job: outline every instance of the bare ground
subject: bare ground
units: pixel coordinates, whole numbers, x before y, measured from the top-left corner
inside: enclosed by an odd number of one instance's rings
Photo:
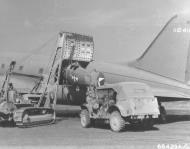
[[[80,124],[80,120],[77,112],[69,112],[65,114],[61,114],[59,110],[57,120],[55,124],[51,125],[42,126],[29,128],[21,128],[5,126],[0,127],[0,148],[11,148],[15,147],[20,148],[63,148],[135,148],[146,148],[157,149],[159,144],[170,145],[181,145],[181,146],[185,145],[190,148],[190,130],[190,115],[182,113],[182,115],[173,115],[168,116],[168,123],[164,124],[156,124],[153,129],[149,130],[144,130],[138,127],[126,126],[126,128],[123,132],[119,133],[115,133],[110,130],[108,125],[101,124],[97,124],[96,127],[86,128],[82,128]]]

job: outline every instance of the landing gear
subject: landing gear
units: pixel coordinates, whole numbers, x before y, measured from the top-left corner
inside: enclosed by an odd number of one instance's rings
[[[159,118],[159,122],[162,123],[166,123],[167,122],[166,115],[167,114],[165,109],[164,106],[160,105],[162,104],[160,102],[159,107],[160,113]]]

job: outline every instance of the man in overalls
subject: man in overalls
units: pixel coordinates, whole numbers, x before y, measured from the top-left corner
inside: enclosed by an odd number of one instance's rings
[[[7,92],[7,96],[8,102],[11,102],[16,103],[17,92],[16,89],[15,90],[12,83],[9,83],[9,86]]]

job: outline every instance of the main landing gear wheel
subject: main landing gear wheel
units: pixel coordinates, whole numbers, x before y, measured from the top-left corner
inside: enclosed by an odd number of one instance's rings
[[[159,119],[160,123],[166,123],[167,121],[166,116],[167,114],[165,109],[164,106],[160,106],[160,112]]]
[[[110,120],[110,126],[113,131],[118,132],[122,131],[124,129],[125,125],[125,121],[122,117],[120,113],[117,111],[115,111],[111,113]]]
[[[87,109],[83,109],[81,112],[80,116],[81,120],[81,123],[82,127],[87,128],[90,126],[91,122],[90,116],[88,110]]]

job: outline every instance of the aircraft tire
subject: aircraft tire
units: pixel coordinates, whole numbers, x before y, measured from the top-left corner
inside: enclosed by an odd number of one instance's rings
[[[167,119],[166,118],[166,111],[164,107],[165,106],[160,106],[160,112],[159,119],[160,123],[166,123]]]
[[[118,132],[119,132],[123,130],[125,126],[125,121],[122,117],[120,113],[117,111],[113,111],[110,116],[110,121],[109,121],[111,129],[113,130],[111,131]]]

